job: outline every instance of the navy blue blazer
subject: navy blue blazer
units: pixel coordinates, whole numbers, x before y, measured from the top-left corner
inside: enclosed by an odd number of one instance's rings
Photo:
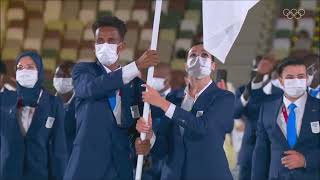
[[[9,111],[11,106],[15,104],[17,97],[17,93],[14,91],[10,91],[5,88],[3,92],[0,93],[0,135],[1,133],[1,120],[8,116]],[[1,137],[0,139],[0,150],[1,148]],[[1,157],[1,152],[0,154],[0,159]]]
[[[213,82],[198,98],[190,112],[184,110],[180,107],[184,96],[181,96],[181,93],[168,95],[168,100],[177,105],[172,119],[166,119],[167,127],[166,129],[167,133],[161,133],[166,137],[157,137],[155,148],[160,144],[164,144],[163,141],[167,144],[167,148],[161,150],[163,154],[166,154],[166,158],[164,166],[162,170],[161,179],[164,180],[193,180],[197,179],[206,180],[231,180],[232,178],[224,150],[223,145],[226,133],[230,133],[233,128],[233,113],[234,95],[230,92],[219,89]],[[180,131],[180,126],[185,128],[183,136]],[[160,145],[160,147],[165,147],[164,145]]]
[[[242,105],[240,98],[245,89],[245,86],[241,86],[236,92],[235,107],[234,119],[244,118],[245,122],[245,126],[246,125],[243,138],[241,147],[238,158],[238,164],[242,166],[246,166],[251,167],[252,154],[253,152],[256,140],[256,133],[257,123],[259,116],[260,108],[263,102],[270,100],[275,99],[279,97],[283,94],[282,90],[272,85],[272,94],[270,95],[265,94],[262,88],[251,91],[251,94],[247,105],[245,106]]]
[[[58,98],[44,91],[33,116],[32,122],[27,132],[26,137],[22,136],[20,126],[17,117],[17,103],[11,106],[8,114],[3,115],[1,111],[1,134],[0,167],[0,179],[7,180],[19,180],[50,179],[58,180],[63,178],[65,168],[67,161],[67,153],[65,141],[64,124],[64,113],[62,103]],[[46,125],[49,119],[55,118],[54,119],[52,127]],[[14,102],[18,102],[15,99]]]
[[[135,85],[139,80],[135,79],[125,86],[122,79],[122,69],[110,73],[106,73],[102,65],[97,62],[91,62],[87,63],[79,63],[74,66],[72,75],[74,84],[76,101],[76,110],[77,132],[72,152],[66,172],[64,180],[99,179],[112,179],[117,178],[125,180],[133,178],[133,169],[129,155],[130,154],[128,128],[132,126],[133,120],[130,107],[135,104],[136,98],[135,90],[139,85]],[[109,103],[108,97],[118,89],[121,91],[122,107],[122,123],[120,127],[117,124]]]
[[[16,103],[17,95],[16,91],[12,91],[5,89],[4,90],[4,91],[0,93],[0,112],[3,111],[4,113],[8,113],[11,106],[15,104]]]
[[[73,146],[73,142],[75,138],[76,134],[76,126],[75,109],[75,98],[73,98],[69,104],[64,104],[65,117],[64,122],[65,126],[66,142],[68,154],[68,157],[70,157],[72,150]]]
[[[308,95],[306,103],[299,138],[298,136],[297,142],[293,149],[294,150],[304,155],[306,162],[306,168],[301,168],[290,170],[283,166],[280,159],[284,156],[284,151],[290,150],[286,139],[277,123],[278,114],[281,113],[280,109],[283,104],[282,97],[272,101],[267,102],[262,105],[258,123],[257,140],[253,156],[252,179],[262,180],[266,179],[273,180],[280,180],[284,179],[297,180],[309,180],[313,179],[315,180],[320,178],[319,172],[320,166],[320,134],[312,132],[310,124],[312,122],[319,122],[320,112],[320,101]]]

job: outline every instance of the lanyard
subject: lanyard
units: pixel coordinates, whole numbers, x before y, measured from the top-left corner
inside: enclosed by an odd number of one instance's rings
[[[37,100],[37,106],[39,104],[40,100],[41,96],[42,98],[43,90],[41,89],[39,96]]]
[[[287,123],[288,119],[288,114],[285,106],[282,106],[282,113],[286,123]]]

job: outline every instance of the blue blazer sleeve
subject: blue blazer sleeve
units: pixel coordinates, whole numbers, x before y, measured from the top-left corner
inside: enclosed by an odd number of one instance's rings
[[[127,87],[127,91],[126,92],[122,92],[122,100],[120,100],[124,103],[121,105],[124,105],[121,110],[122,112],[121,120],[122,122],[121,128],[125,128],[130,129],[128,128],[133,128],[133,130],[131,131],[135,132],[135,127],[136,121],[137,119],[132,117],[131,109],[130,109],[132,105],[136,105],[138,106],[139,114],[142,115],[143,109],[144,104],[142,98],[143,87],[140,86],[144,84],[144,82],[139,78],[135,78],[135,79],[125,86],[126,87]],[[132,86],[132,88],[128,88],[127,85],[128,86]],[[128,89],[131,91],[133,92],[128,92]],[[125,88],[124,88],[121,90],[125,90]],[[130,94],[125,94],[125,93],[129,93]]]
[[[320,174],[320,145],[319,145],[317,149],[312,149],[311,151],[308,147],[305,152],[302,152],[303,156],[305,157],[306,167],[305,167],[307,171],[311,170],[312,171],[316,171],[317,169]],[[317,116],[320,121],[320,100],[313,98],[316,102],[315,109],[318,109],[318,116]],[[320,144],[320,134],[318,132],[316,140],[314,143],[316,143]]]
[[[159,128],[154,132],[156,136],[156,140],[151,150],[151,154],[160,158],[166,157],[164,156],[167,155],[169,150],[168,143],[169,145],[169,138],[173,138],[168,136],[171,135],[172,129],[172,124],[168,123],[170,122],[170,120],[163,116],[161,120],[161,124]]]
[[[55,119],[53,129],[51,136],[51,141],[49,142],[50,166],[51,167],[50,174],[50,180],[60,180],[63,178],[65,169],[67,164],[67,150],[65,138],[64,121],[64,112],[62,102],[58,100],[58,97],[55,97],[56,106],[55,104],[56,109],[55,114]]]
[[[252,159],[252,172],[251,179],[267,180],[268,178],[270,162],[270,142],[266,131],[264,127],[263,121],[263,117],[264,107],[262,104],[260,111],[259,120],[258,119],[257,130],[257,138],[255,147]]]
[[[242,117],[245,107],[243,105],[240,98],[244,90],[244,89],[245,88],[241,87],[236,91],[235,96],[235,104],[234,115],[234,119],[238,119]]]
[[[88,64],[89,63],[80,63],[76,65],[75,65],[73,69],[72,75],[74,86],[75,92],[75,96],[79,98],[86,99],[99,99],[105,97],[112,91],[116,89],[118,89],[124,85],[122,77],[122,69],[109,73],[102,73],[102,75],[98,76],[96,76],[95,72],[92,72],[95,70],[89,69]]]
[[[316,150],[310,151],[307,153],[303,154],[305,158],[306,165],[306,169],[309,170],[320,170],[320,150],[318,149]]]
[[[190,112],[186,111],[180,107],[176,106],[174,114],[172,118],[175,122],[181,126],[194,132],[200,135],[206,135],[209,128],[210,129],[214,129],[218,131],[222,131],[223,135],[232,131],[233,127],[233,119],[234,109],[229,107],[233,107],[234,103],[234,96],[232,93],[228,93],[221,96],[218,96],[215,98],[213,100],[206,111],[204,111],[203,115],[199,117],[196,116]]]

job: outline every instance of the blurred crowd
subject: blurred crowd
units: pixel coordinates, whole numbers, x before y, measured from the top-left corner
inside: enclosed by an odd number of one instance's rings
[[[126,25],[116,17],[105,16],[98,19],[92,26],[95,42],[96,62],[62,62],[56,69],[53,80],[54,91],[44,87],[45,75],[41,56],[29,50],[16,56],[16,77],[8,77],[4,63],[0,63],[0,135],[0,179],[6,180],[71,179],[77,180],[88,179],[133,179],[138,154],[145,155],[142,175],[142,179],[192,180],[199,179],[238,179],[243,180],[280,179],[320,179],[320,70],[319,56],[308,52],[304,45],[306,40],[301,39],[298,50],[293,51],[289,57],[279,60],[272,53],[255,57],[250,78],[247,83],[235,89],[227,77],[227,71],[218,68],[214,56],[207,52],[201,43],[195,44],[185,55],[185,71],[172,71],[169,64],[161,63],[156,51],[146,50],[142,55],[127,65],[121,66],[118,59],[119,52],[125,49],[124,37],[126,33]],[[152,105],[148,123],[142,118],[144,101]],[[153,81],[150,85],[146,85],[147,69],[155,65]],[[139,133],[146,133],[146,138],[140,138]]]

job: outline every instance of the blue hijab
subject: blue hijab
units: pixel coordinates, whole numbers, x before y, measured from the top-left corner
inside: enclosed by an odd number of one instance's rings
[[[37,105],[37,101],[39,97],[40,92],[42,88],[42,84],[44,80],[44,72],[42,60],[41,56],[35,52],[29,51],[28,51],[21,53],[16,59],[16,66],[17,66],[21,58],[28,56],[34,61],[37,67],[38,75],[38,79],[34,87],[32,88],[26,88],[20,85],[18,82],[16,83],[17,87],[18,100],[21,100],[23,106],[29,106],[34,107]]]

